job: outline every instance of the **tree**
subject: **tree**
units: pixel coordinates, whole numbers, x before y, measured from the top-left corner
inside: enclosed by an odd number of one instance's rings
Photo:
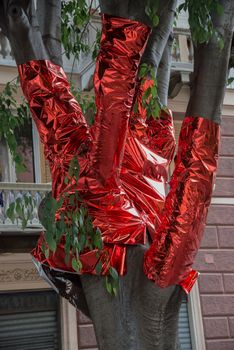
[[[195,174],[193,181],[186,182],[186,191],[194,191],[201,202],[186,203],[186,209],[194,208],[198,203],[202,208],[195,220],[204,222],[211,194],[213,174],[216,166],[215,156],[217,151],[217,124],[220,124],[221,110],[227,77],[234,22],[234,5],[232,0],[211,1],[207,0],[198,1],[188,0],[181,6],[189,10],[192,35],[194,43],[194,70],[191,82],[191,93],[186,115],[198,118],[202,117],[200,124],[194,127],[199,135],[200,126],[207,132],[206,145],[196,145],[195,151],[202,161],[191,164],[198,166],[198,173],[186,168],[186,164],[191,163],[191,155],[186,155],[186,150],[181,145],[181,152],[178,156],[177,167],[173,176],[172,187],[167,199],[162,217],[163,228],[159,227],[160,239],[154,240],[149,250],[141,246],[128,248],[128,274],[119,280],[119,295],[115,298],[105,294],[102,277],[82,275],[80,286],[74,275],[67,273],[65,281],[63,274],[46,269],[43,271],[64,296],[85,312],[90,313],[94,322],[100,349],[129,349],[138,347],[148,349],[174,349],[178,314],[182,293],[179,287],[174,285],[178,282],[178,269],[185,265],[181,251],[183,247],[188,248],[193,258],[200,241],[201,232],[191,232],[192,237],[196,237],[192,250],[187,245],[179,246],[176,259],[173,253],[171,261],[163,252],[164,246],[168,247],[168,251],[175,249],[169,232],[172,228],[172,218],[178,225],[178,206],[177,199],[181,191],[180,181],[190,179]],[[49,60],[61,66],[60,24],[61,1],[38,1],[36,12],[32,1],[2,1],[0,3],[0,21],[2,29],[9,39],[16,62],[20,65],[31,60]],[[167,95],[170,72],[170,64],[171,32],[177,4],[176,0],[159,1],[101,0],[100,4],[102,13],[133,19],[154,27],[141,61],[142,67],[139,72],[139,76],[150,75],[157,76],[157,98],[151,99],[158,102],[149,109],[158,109],[157,104],[161,101],[162,105],[167,105]],[[148,281],[140,268],[135,273],[134,266],[142,266],[143,256],[146,250],[145,272],[159,287]],[[181,144],[185,144],[189,137],[194,137],[193,130],[189,135],[187,125],[181,135]],[[143,99],[147,102],[154,92],[151,87]],[[186,229],[191,230],[193,215],[187,221]],[[168,273],[168,263],[175,277]],[[207,163],[212,168],[206,174]],[[181,174],[182,164],[185,170]],[[74,297],[80,296],[76,301]],[[125,293],[124,299],[121,293]]]

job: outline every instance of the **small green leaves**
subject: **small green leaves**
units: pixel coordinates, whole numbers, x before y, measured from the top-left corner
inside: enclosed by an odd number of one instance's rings
[[[73,157],[69,165],[69,168],[68,173],[70,177],[75,179],[77,183],[77,181],[78,181],[80,169],[77,157]]]
[[[98,262],[95,268],[97,275],[101,274],[102,268],[102,264],[109,264],[108,258],[102,250],[103,246],[101,232],[98,228],[93,227],[93,221],[88,212],[87,208],[81,201],[78,191],[69,192],[63,194],[58,201],[53,198],[51,194],[47,194],[44,200],[41,214],[44,228],[45,228],[44,241],[42,245],[42,250],[46,258],[55,253],[58,245],[62,242],[64,245],[65,259],[65,263],[72,266],[73,270],[80,273],[82,269],[82,263],[79,255],[88,250],[95,250]],[[9,205],[7,212],[7,216],[13,221],[20,218],[23,228],[25,228],[31,216],[36,204],[31,195],[25,194]],[[112,267],[108,267],[109,274],[106,279],[106,287],[109,293],[116,295],[118,284],[118,272]],[[68,178],[75,177],[78,182],[79,170],[79,166],[76,157],[70,163]]]
[[[49,249],[53,252],[55,252],[57,247],[56,241],[55,240],[53,236],[50,231],[45,231],[45,238],[46,242],[48,245]]]
[[[153,27],[157,27],[159,23],[159,17],[157,13],[158,13],[159,3],[161,1],[157,0],[148,0],[146,5],[145,8],[145,12],[149,18]]]
[[[72,267],[75,271],[80,272],[82,268],[82,264],[80,260],[77,258],[73,257],[72,260]]]
[[[117,271],[113,267],[109,267],[109,275],[107,275],[105,281],[106,289],[108,293],[115,296],[117,295],[118,287],[119,283],[118,282],[119,277]]]
[[[82,39],[82,34],[85,27],[86,23],[88,23],[90,19],[89,8],[85,0],[72,0],[68,1],[62,0],[62,10],[61,15],[62,21],[61,25],[62,41],[65,52],[67,57],[70,58],[71,54],[78,58],[81,52],[87,52],[89,49],[88,45]]]
[[[20,220],[21,224],[23,230],[27,227],[28,223],[32,216],[36,203],[35,201],[30,194],[25,194],[20,197],[16,198],[16,200],[10,204],[6,212],[7,217],[14,223],[16,221]]]
[[[62,37],[61,37],[63,46],[65,50],[65,54],[69,60],[72,54],[76,60],[80,58],[79,57],[82,52],[85,53],[92,51],[93,58],[96,58],[99,50],[99,44],[101,36],[100,30],[97,29],[91,22],[93,16],[98,10],[98,8],[94,9],[92,8],[93,2],[89,5],[88,5],[86,0],[62,0],[62,7],[61,16],[62,20],[61,29]],[[87,43],[87,33],[91,25],[94,30],[96,29],[96,39],[91,48],[90,43]]]
[[[227,86],[231,85],[234,81],[234,77],[230,77],[232,78],[228,78],[227,82]]]
[[[144,63],[140,65],[139,72],[138,74],[139,78],[142,78],[146,76],[149,72],[149,66],[145,63]]]
[[[195,44],[200,43],[200,44],[204,43],[208,43],[212,37],[216,38],[219,48],[222,49],[223,47],[223,42],[220,38],[220,35],[215,28],[213,23],[212,16],[213,13],[217,13],[219,15],[223,15],[223,7],[219,0],[199,0],[201,1],[193,0],[185,0],[178,8],[178,12],[184,10],[189,12],[189,23],[192,37]]]
[[[99,30],[97,30],[96,37],[96,39],[93,45],[92,59],[93,57],[94,61],[97,57],[100,50],[101,33],[101,31]]]
[[[100,262],[96,265],[95,270],[97,275],[100,275],[102,270],[102,263]]]
[[[17,106],[16,96],[18,85],[15,81],[7,83],[4,89],[0,94],[0,141],[4,140],[9,148],[10,152],[15,163],[17,172],[21,172],[25,170],[25,166],[23,165],[23,161],[21,157],[17,152],[17,147],[18,145],[16,133],[23,129],[28,124],[30,119],[28,104],[24,101]]]
[[[158,96],[157,85],[157,81],[155,77],[155,73],[153,67],[144,63],[140,66],[138,75],[141,80],[141,85],[143,86],[147,78],[153,81],[153,85],[152,83],[144,92],[142,96],[142,104],[145,109],[146,109],[147,117],[150,118],[150,117],[157,118],[160,116],[160,112],[162,107]],[[138,102],[136,101],[133,108],[133,111],[136,115],[138,112]]]
[[[73,86],[72,85],[71,90],[74,96],[78,102],[85,117],[89,125],[93,125],[96,112],[96,108],[95,99],[93,95],[84,95],[78,90]]]

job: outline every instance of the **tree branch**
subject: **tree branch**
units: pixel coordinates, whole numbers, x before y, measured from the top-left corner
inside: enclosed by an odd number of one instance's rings
[[[146,0],[101,0],[99,1],[101,10],[102,13],[106,13],[112,15],[139,21],[148,25],[151,26],[151,22],[148,16],[146,15],[145,10],[145,5],[146,7],[148,1]]]
[[[33,0],[24,0],[19,1],[13,0],[2,0],[0,9],[1,11],[1,26],[3,29],[10,42],[13,54],[17,64],[21,64],[31,60],[47,59],[49,58],[44,46],[39,28],[38,22],[36,16],[34,4]]]
[[[50,57],[50,60],[59,65],[62,66],[62,61],[61,38],[61,0],[39,0],[37,3],[37,16],[44,45]]]
[[[164,106],[167,106],[168,100],[168,93],[170,78],[171,65],[172,57],[171,50],[172,52],[173,37],[172,32],[168,40],[163,53],[162,58],[159,65],[157,75],[158,92],[159,98],[161,102]]]
[[[154,28],[148,42],[146,49],[142,58],[142,63],[147,63],[154,67],[157,75],[157,70],[162,57],[163,53],[168,41],[169,36],[172,30],[173,20],[174,22],[176,8],[177,4],[177,0],[168,0],[166,1],[161,1],[159,9],[159,16],[160,20],[158,26]]]
[[[224,43],[224,48],[220,50],[216,37],[213,37],[208,44],[202,44],[194,45],[194,72],[192,76],[191,93],[186,115],[193,116],[201,116],[219,123],[221,119],[221,111],[227,78],[228,66],[230,56],[230,52],[233,34],[234,18],[234,2],[231,0],[222,0],[221,3],[224,9],[224,15],[214,16],[214,23],[215,27],[222,36]]]

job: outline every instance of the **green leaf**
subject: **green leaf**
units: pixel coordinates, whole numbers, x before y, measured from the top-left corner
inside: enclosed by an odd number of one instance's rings
[[[106,276],[105,280],[105,284],[107,292],[110,294],[112,294],[112,285],[109,280],[108,276]]]
[[[224,39],[221,37],[219,37],[218,40],[218,45],[220,50],[222,51],[224,48]]]
[[[139,76],[140,78],[144,77],[147,73],[149,69],[147,64],[145,63],[144,63],[140,65],[139,72]]]
[[[155,14],[152,18],[152,23],[153,27],[157,27],[159,23],[159,16],[158,16]]]
[[[100,262],[96,265],[95,270],[97,275],[100,275],[102,270],[102,262]]]
[[[82,270],[82,265],[81,261],[74,257],[72,259],[72,267],[75,271],[80,272],[81,268]]]
[[[111,267],[109,268],[109,272],[112,278],[117,281],[119,277],[117,272],[115,268]]]
[[[53,252],[55,252],[57,247],[56,241],[55,240],[51,232],[47,231],[45,233],[45,238],[47,245],[48,243],[49,249]]]
[[[150,97],[151,93],[151,87],[149,87],[149,89],[148,87],[142,97],[142,100],[145,101]]]
[[[47,247],[45,251],[45,257],[48,259],[50,255],[50,251]]]
[[[227,82],[227,86],[232,84],[234,81],[234,77],[232,77],[228,79]]]
[[[6,212],[7,217],[8,217],[13,223],[16,217],[15,216],[15,202],[14,202],[10,204]]]

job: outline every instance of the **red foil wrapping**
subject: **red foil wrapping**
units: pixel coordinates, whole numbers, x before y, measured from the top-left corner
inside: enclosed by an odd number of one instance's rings
[[[156,119],[152,117],[147,119],[147,113],[145,108],[142,103],[142,97],[147,89],[155,84],[153,80],[147,79],[137,85],[135,99],[137,102],[138,109],[136,113],[132,112],[130,120],[128,136],[126,143],[121,175],[121,179],[124,189],[128,195],[133,201],[137,209],[146,216],[147,226],[153,240],[155,229],[160,223],[160,218],[164,205],[166,193],[166,187],[168,175],[168,169],[174,153],[175,147],[175,140],[173,122],[172,116],[170,111],[161,111],[160,117]]]
[[[145,243],[145,235],[146,223],[120,185],[119,177],[128,127],[128,123],[134,95],[136,76],[140,60],[151,30],[145,25],[138,22],[120,18],[115,18],[105,15],[102,19],[103,29],[101,41],[101,49],[97,62],[97,66],[95,74],[95,85],[97,112],[94,128],[94,140],[91,140],[89,131],[79,106],[69,91],[69,85],[61,68],[47,61],[32,61],[19,66],[19,70],[22,88],[28,102],[39,131],[41,139],[45,146],[45,154],[50,163],[53,186],[53,195],[58,199],[63,192],[73,193],[78,191],[93,218],[93,225],[101,230],[104,247],[103,253],[99,259],[95,250],[85,252],[80,256],[83,266],[82,273],[95,273],[95,266],[100,258],[103,263],[102,273],[106,274],[108,263],[116,268],[120,275],[124,273],[126,248],[123,244],[130,244]],[[73,271],[71,264],[65,265],[64,237],[58,245],[55,253],[51,253],[47,259],[44,255],[42,249],[44,238],[43,233],[32,253],[39,262],[54,268],[69,271]],[[69,163],[74,155],[78,156],[81,169],[78,183],[64,184],[64,179],[67,173]],[[65,206],[62,210],[67,211]]]
[[[58,198],[65,187],[64,179],[66,176],[69,165],[74,156],[81,155],[90,148],[91,137],[89,133],[88,127],[79,105],[70,92],[70,87],[63,69],[49,61],[32,61],[18,66],[20,79],[23,92],[28,102],[34,120],[37,126],[41,141],[44,145],[45,156],[49,162],[52,178],[52,189],[54,198]]]
[[[161,287],[165,287],[169,285],[180,284],[188,293],[197,278],[197,273],[191,268],[202,238],[208,209],[210,203],[217,164],[220,135],[219,125],[209,120],[199,117],[186,117],[183,122],[182,128],[180,133],[177,158],[176,156],[175,169],[170,183],[171,188],[165,202],[164,213],[159,227],[156,231],[154,240],[151,246],[145,255],[144,266],[144,271],[147,277]]]

